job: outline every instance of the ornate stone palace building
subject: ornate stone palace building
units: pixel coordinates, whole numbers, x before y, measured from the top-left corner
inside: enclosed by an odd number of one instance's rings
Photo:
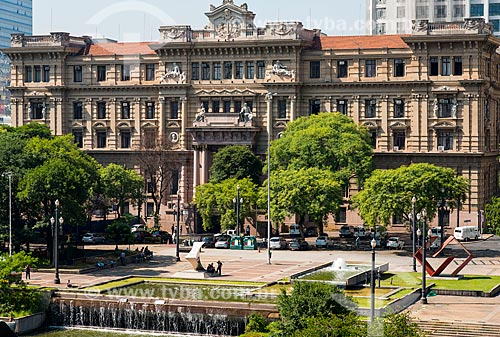
[[[498,190],[498,162],[500,91],[500,59],[497,50],[500,40],[494,37],[490,26],[480,19],[467,19],[460,23],[430,23],[424,20],[415,22],[412,35],[358,36],[326,36],[319,31],[306,29],[298,22],[270,22],[264,27],[255,27],[255,14],[230,0],[225,0],[221,6],[212,6],[207,14],[210,23],[202,30],[195,30],[188,26],[162,26],[159,42],[127,43],[71,36],[67,33],[52,33],[46,36],[12,35],[11,48],[5,50],[12,60],[11,97],[13,127],[36,121],[48,125],[56,135],[73,134],[77,144],[103,164],[114,162],[137,168],[136,156],[147,137],[167,137],[179,146],[177,151],[183,156],[183,164],[165,206],[167,213],[176,200],[175,193],[179,187],[184,207],[188,207],[195,188],[209,180],[209,169],[213,153],[223,146],[235,144],[249,145],[259,155],[265,155],[269,130],[272,139],[279,137],[288,123],[300,117],[324,111],[339,111],[370,130],[377,168],[394,168],[404,164],[427,162],[452,168],[471,181],[471,189],[459,219],[477,219],[477,214]],[[362,223],[356,215],[344,209],[337,216],[337,223]],[[454,212],[446,221],[458,220]]]

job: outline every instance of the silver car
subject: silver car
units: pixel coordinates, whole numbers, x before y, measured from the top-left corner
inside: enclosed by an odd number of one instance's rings
[[[318,249],[321,248],[333,248],[333,243],[332,239],[325,235],[321,236],[319,236],[316,240],[316,246]]]
[[[82,242],[85,243],[97,244],[98,243],[103,243],[105,242],[105,238],[102,236],[98,234],[92,233],[86,233],[82,238]]]
[[[286,249],[288,245],[286,240],[284,238],[280,237],[272,237],[270,240],[270,249]]]

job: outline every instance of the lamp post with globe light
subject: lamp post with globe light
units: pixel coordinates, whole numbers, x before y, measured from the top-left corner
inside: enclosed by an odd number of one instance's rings
[[[427,213],[425,209],[423,209],[422,212],[422,220],[423,218],[422,226],[422,230],[420,234],[422,235],[422,284],[421,303],[423,304],[427,304],[426,283],[426,221]]]
[[[59,219],[59,200],[55,200],[55,218],[52,216],[50,220],[53,231],[54,239],[54,261],[55,273],[54,284],[60,284],[58,255],[59,255],[58,239],[64,219],[61,216]]]
[[[416,203],[417,199],[414,195],[412,198],[412,229],[411,227],[412,233],[412,262],[413,272],[417,272],[416,265],[416,259],[415,255],[416,251],[416,245],[417,241],[416,234]]]
[[[371,276],[370,289],[371,298],[370,315],[370,325],[373,326],[375,313],[375,254],[376,242],[375,238],[373,238],[370,243],[371,244],[372,252]]]

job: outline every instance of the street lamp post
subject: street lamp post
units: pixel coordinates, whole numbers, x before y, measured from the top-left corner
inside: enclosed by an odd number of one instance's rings
[[[376,241],[374,237],[371,241],[372,253],[371,275],[370,290],[371,297],[370,316],[370,325],[373,326],[375,313],[375,255]]]
[[[6,172],[1,175],[3,176],[7,176],[9,181],[9,256],[12,256],[12,172]]]
[[[267,210],[268,208],[267,217],[267,256],[268,264],[271,264],[271,251],[270,247],[271,231],[271,214],[270,179],[270,147],[272,128],[272,106],[273,96],[277,94],[270,92],[266,93],[267,111],[267,171]]]
[[[180,237],[180,191],[178,191],[177,194],[177,205],[176,228],[176,261],[179,262],[180,260],[179,250],[180,251],[179,245]]]
[[[421,303],[423,304],[427,304],[426,285],[426,218],[427,214],[425,209],[422,210],[422,215],[423,221],[422,226],[423,226],[421,234],[422,234],[422,286]]]
[[[445,210],[446,206],[445,195],[444,196],[445,190],[443,186],[441,189],[441,201],[438,210],[438,219],[440,230],[440,244],[442,245],[444,242],[444,218]]]
[[[415,255],[416,251],[416,203],[417,199],[414,195],[412,198],[412,229],[411,227],[412,233],[412,262],[413,272],[417,272],[416,265],[416,259]]]
[[[60,230],[60,228],[65,220],[61,216],[59,219],[59,200],[55,200],[55,218],[51,217],[50,221],[53,228],[54,242],[54,259],[55,273],[54,284],[60,284],[59,269],[58,254],[59,256],[58,238]]]

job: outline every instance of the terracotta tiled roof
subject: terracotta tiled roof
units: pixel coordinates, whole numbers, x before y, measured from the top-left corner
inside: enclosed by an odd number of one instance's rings
[[[345,50],[350,49],[377,49],[386,48],[407,49],[410,47],[403,41],[402,37],[409,35],[374,35],[372,36],[331,36],[321,37],[321,49]]]
[[[151,54],[156,54],[149,46],[150,42],[128,42],[126,43],[100,43],[91,45],[90,50],[86,53],[89,55],[99,56],[112,55],[116,54],[119,55],[131,55],[140,54],[144,55]]]

